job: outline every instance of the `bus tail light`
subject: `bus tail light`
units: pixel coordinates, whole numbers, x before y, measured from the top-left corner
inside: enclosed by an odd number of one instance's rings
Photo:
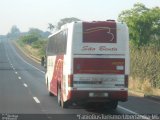
[[[128,87],[128,75],[125,75],[125,87],[129,88]]]
[[[68,75],[68,85],[69,87],[73,87],[73,75]]]

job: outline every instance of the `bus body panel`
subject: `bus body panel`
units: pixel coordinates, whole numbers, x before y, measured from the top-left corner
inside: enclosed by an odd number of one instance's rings
[[[80,101],[87,102],[105,102],[114,100],[121,101],[126,101],[128,98],[128,86],[129,64],[129,42],[128,29],[126,24],[114,22],[106,21],[101,22],[74,22],[63,26],[60,31],[54,34],[49,37],[49,42],[56,38],[58,34],[61,34],[63,39],[59,39],[61,37],[57,37],[59,41],[63,40],[65,38],[67,42],[63,42],[67,46],[65,47],[62,45],[66,50],[63,54],[53,54],[47,55],[47,64],[46,81],[49,83],[50,87],[49,91],[56,95],[57,95],[57,90],[58,84],[61,88],[64,103],[66,101],[76,102]],[[53,45],[52,42],[50,42],[50,46]],[[54,50],[56,48],[50,48]],[[64,36],[65,33],[66,39]]]

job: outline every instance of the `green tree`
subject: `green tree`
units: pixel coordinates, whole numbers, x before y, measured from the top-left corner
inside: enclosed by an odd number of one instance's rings
[[[29,34],[34,35],[38,37],[39,38],[40,38],[44,39],[48,37],[51,33],[47,31],[45,32],[39,29],[35,28],[30,28],[30,30],[26,33]]]
[[[130,38],[131,40],[134,44],[135,45],[139,47],[150,43],[151,41],[152,43],[151,38],[152,36],[156,36],[160,35],[160,30],[159,32],[160,26],[160,8],[158,7],[157,7],[150,9],[148,8],[144,5],[140,3],[136,3],[133,8],[129,10],[122,11],[120,15],[119,16],[118,21],[122,22],[126,22],[129,28]]]
[[[36,28],[30,28],[30,31],[29,29],[28,34],[32,35],[33,36],[37,36],[35,37],[41,38],[43,33],[43,31]]]
[[[55,27],[52,23],[48,23],[48,28],[50,31],[54,31],[53,30]]]
[[[21,39],[23,43],[31,45],[33,43],[37,41],[38,41],[39,38],[37,36],[33,34],[27,34],[29,35],[22,36],[20,37],[20,41]]]
[[[19,37],[21,33],[19,29],[16,25],[13,25],[10,31],[7,35],[8,38],[10,38],[14,39]]]
[[[13,27],[12,25],[11,32],[13,34],[19,34],[20,32],[20,31],[16,25],[14,25]]]
[[[80,19],[73,17],[69,18],[64,18],[59,21],[57,25],[57,29],[60,29],[63,24],[64,26],[64,24],[73,22],[80,21]]]

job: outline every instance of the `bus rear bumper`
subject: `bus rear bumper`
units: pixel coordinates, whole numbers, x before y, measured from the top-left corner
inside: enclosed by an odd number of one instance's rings
[[[69,92],[69,93],[67,97],[68,100],[73,102],[75,101],[90,102],[102,102],[117,101],[122,101],[124,102],[128,100],[128,91],[76,91],[72,90],[70,91]]]

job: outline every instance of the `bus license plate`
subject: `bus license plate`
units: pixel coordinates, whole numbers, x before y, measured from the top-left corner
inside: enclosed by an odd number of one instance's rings
[[[108,97],[108,93],[96,93],[90,92],[89,95],[89,97]]]

